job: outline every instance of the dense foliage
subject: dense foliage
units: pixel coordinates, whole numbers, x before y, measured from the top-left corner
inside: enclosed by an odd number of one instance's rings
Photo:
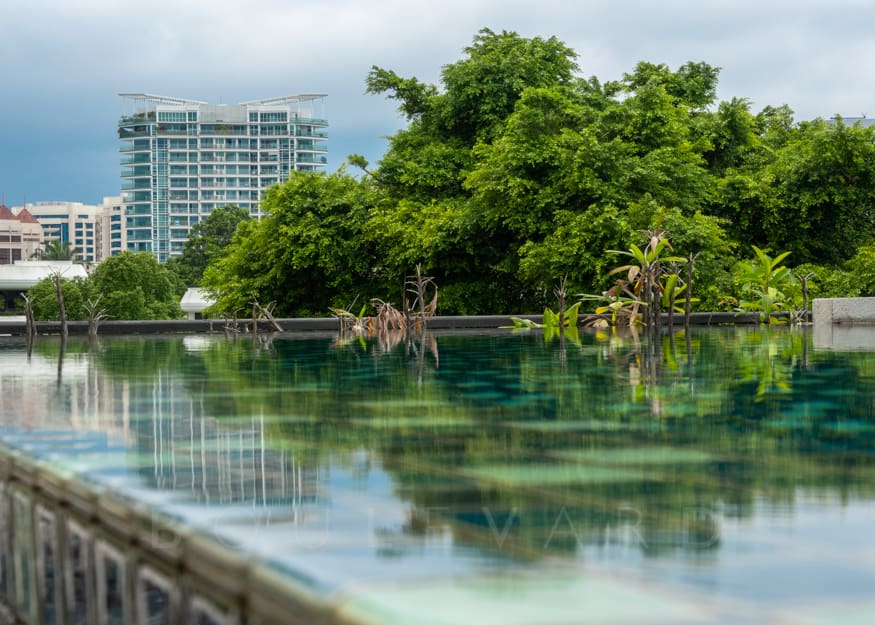
[[[180,288],[183,292],[186,287],[198,287],[209,263],[221,256],[229,245],[239,223],[250,218],[247,210],[235,205],[228,205],[214,210],[202,221],[192,226],[180,256],[169,259],[165,265],[178,276]]]
[[[358,290],[367,289],[376,260],[363,233],[369,210],[378,200],[374,185],[366,181],[361,183],[346,174],[329,175],[303,174],[291,178],[285,185],[271,187],[261,205],[266,216],[259,220],[242,222],[233,237],[226,255],[219,257],[205,272],[202,284],[218,295],[218,309],[228,312],[241,311],[251,308],[251,302],[258,299],[263,305],[273,301],[284,314],[304,316],[324,312],[338,297],[351,296]]]
[[[699,308],[714,309],[731,301],[729,292],[746,266],[735,261],[755,257],[753,246],[774,258],[787,251],[786,264],[804,266],[813,273],[812,292],[854,291],[868,295],[875,286],[875,215],[875,135],[872,127],[820,120],[795,122],[788,106],[768,106],[755,115],[744,97],[715,102],[719,69],[698,61],[674,69],[644,61],[615,81],[579,78],[576,53],[555,39],[525,38],[511,32],[480,31],[460,60],[442,67],[440,88],[375,66],[366,78],[367,91],[395,99],[409,124],[390,138],[388,150],[376,168],[354,155],[349,162],[366,172],[358,179],[344,169],[329,176],[301,173],[270,191],[264,204],[267,218],[238,228],[227,254],[214,259],[203,279],[226,313],[247,306],[252,299],[276,302],[278,314],[325,313],[329,305],[345,307],[356,298],[378,297],[399,303],[404,279],[417,264],[441,286],[441,313],[537,312],[551,301],[553,287],[567,275],[570,293],[597,293],[609,288],[615,259],[605,251],[643,244],[643,230],[667,229],[673,255],[696,258],[693,290]]]
[[[42,280],[28,290],[27,296],[30,298],[35,320],[42,321],[59,320],[59,305],[56,286],[54,279],[50,277]],[[67,318],[73,320],[82,320],[87,319],[87,302],[92,296],[92,290],[87,280],[80,278],[69,279],[61,277],[61,289]]]
[[[133,320],[176,319],[182,316],[176,289],[176,279],[173,273],[158,262],[154,255],[146,252],[136,253],[126,251],[102,261],[87,279],[70,279],[60,278],[67,319],[72,320],[84,320],[88,318],[88,305],[89,301],[104,311],[106,317],[112,319]],[[28,291],[36,320],[55,320],[59,318],[59,309],[54,278],[50,277],[39,282]]]

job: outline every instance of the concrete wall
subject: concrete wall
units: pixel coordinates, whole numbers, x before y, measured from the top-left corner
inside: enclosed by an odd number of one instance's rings
[[[834,298],[814,299],[812,308],[813,330],[813,341],[815,348],[848,351],[875,349],[875,296],[864,298]]]
[[[815,326],[823,324],[860,325],[875,325],[875,297],[866,297],[862,298],[833,298],[815,299],[813,302],[812,315]]]

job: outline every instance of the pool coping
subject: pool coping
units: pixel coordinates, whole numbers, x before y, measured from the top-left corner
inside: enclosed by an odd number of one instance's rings
[[[241,319],[234,322],[220,319],[180,320],[105,320],[99,324],[98,335],[205,333],[249,333],[252,322],[248,319]],[[477,315],[473,316],[435,316],[427,320],[427,328],[436,330],[453,329],[493,329],[513,325],[513,317],[532,320],[537,323],[543,322],[543,315]],[[759,323],[758,313],[712,312],[691,313],[690,324],[698,326],[753,324]],[[337,331],[339,327],[338,320],[333,317],[315,317],[311,318],[279,318],[275,321],[284,332],[314,332]],[[5,321],[0,316],[0,335],[24,335],[26,326],[22,320]],[[60,334],[61,326],[59,321],[36,321],[37,334]],[[88,335],[88,325],[87,321],[69,321],[68,329],[69,335]],[[258,331],[268,333],[276,331],[270,321],[262,319],[258,323]],[[673,328],[683,329],[683,315],[674,315]],[[581,315],[581,323],[604,317],[594,315]]]

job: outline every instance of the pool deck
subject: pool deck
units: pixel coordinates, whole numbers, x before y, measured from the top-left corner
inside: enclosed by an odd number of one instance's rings
[[[813,341],[816,348],[862,351],[875,351],[875,297],[863,297],[861,298],[831,298],[815,299],[812,306],[813,332]]]

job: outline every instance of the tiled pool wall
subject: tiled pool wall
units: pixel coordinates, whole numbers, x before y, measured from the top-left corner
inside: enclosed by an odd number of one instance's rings
[[[0,447],[0,622],[38,625],[132,625],[137,624],[236,625],[293,625],[299,623],[326,622],[325,609],[315,597],[308,597],[290,581],[258,566],[218,542],[177,526],[173,521],[156,517],[151,510],[123,501],[34,462],[5,447]]]

